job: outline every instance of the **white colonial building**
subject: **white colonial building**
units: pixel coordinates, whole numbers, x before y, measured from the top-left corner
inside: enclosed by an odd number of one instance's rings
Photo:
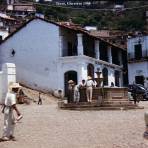
[[[38,89],[44,91],[49,91],[49,92],[61,89],[64,92],[66,92],[67,84],[68,80],[73,79],[76,83],[80,83],[83,79],[87,79],[88,75],[95,77],[95,72],[101,71],[103,73],[104,81],[104,86],[110,86],[112,81],[116,86],[123,86],[125,76],[122,72],[124,63],[123,60],[127,58],[123,57],[126,55],[124,49],[120,48],[105,41],[97,37],[90,35],[88,31],[82,29],[82,28],[71,25],[67,23],[65,24],[55,23],[44,20],[40,18],[34,18],[22,26],[19,30],[12,34],[3,41],[0,46],[0,64],[8,62],[15,63],[16,67],[16,77],[17,81],[25,85],[34,89]]]
[[[145,85],[143,86],[148,87],[148,35],[137,35],[137,36],[129,38],[128,41],[127,45],[128,53],[128,70],[129,84],[135,83]]]

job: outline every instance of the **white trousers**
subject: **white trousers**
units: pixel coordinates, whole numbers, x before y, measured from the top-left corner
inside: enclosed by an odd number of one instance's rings
[[[92,94],[93,90],[92,87],[86,87],[86,91],[87,101],[90,102],[92,101]]]
[[[78,90],[74,90],[74,102],[79,102],[80,95]]]
[[[6,107],[4,111],[4,124],[3,133],[3,137],[8,137],[9,139],[10,136],[14,136],[14,130],[15,126],[14,119],[13,110],[9,108],[11,107]]]

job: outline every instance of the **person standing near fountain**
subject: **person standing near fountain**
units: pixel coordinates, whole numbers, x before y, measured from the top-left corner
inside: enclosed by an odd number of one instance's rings
[[[88,102],[92,102],[92,98],[93,90],[94,83],[92,79],[92,77],[88,76],[88,78],[86,82],[86,92],[87,100]]]
[[[68,103],[72,103],[74,100],[74,85],[75,87],[74,82],[73,80],[69,80],[68,83]]]

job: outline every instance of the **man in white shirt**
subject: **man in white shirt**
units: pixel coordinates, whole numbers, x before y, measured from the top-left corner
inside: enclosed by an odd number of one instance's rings
[[[15,122],[16,122],[14,116],[13,114],[13,110],[15,110],[18,116],[18,118],[16,120],[20,120],[22,117],[22,116],[18,110],[16,106],[16,96],[12,90],[13,89],[13,85],[11,85],[13,84],[9,85],[9,89],[6,95],[5,101],[4,103],[4,107],[2,112],[4,113],[4,125],[2,138],[0,140],[1,141],[15,140],[14,134]]]
[[[88,75],[88,80],[86,82],[86,92],[87,100],[88,102],[92,102],[92,96],[94,83],[91,77],[89,76]]]

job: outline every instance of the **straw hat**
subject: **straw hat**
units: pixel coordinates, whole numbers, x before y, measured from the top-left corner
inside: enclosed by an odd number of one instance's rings
[[[10,82],[9,84],[9,88],[12,88],[10,89],[15,88],[20,88],[21,86],[20,87],[19,83],[14,82]]]
[[[73,80],[69,80],[68,83],[70,84],[75,82]]]
[[[88,81],[89,80],[93,78],[90,76],[87,77]]]

